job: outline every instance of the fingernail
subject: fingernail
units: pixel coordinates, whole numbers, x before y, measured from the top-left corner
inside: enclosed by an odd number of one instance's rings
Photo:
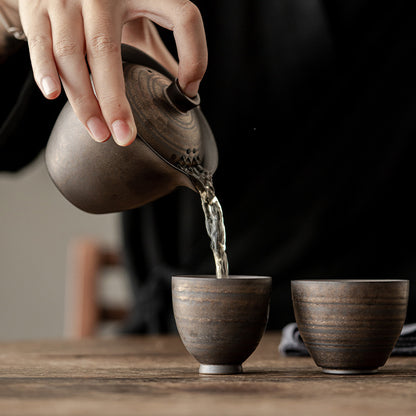
[[[195,82],[188,83],[183,89],[183,91],[187,96],[192,98],[196,96],[197,95],[200,83],[199,81],[193,81]]]
[[[57,83],[52,77],[48,76],[47,76],[43,78],[41,82],[42,89],[45,95],[48,96],[49,96],[55,92],[59,89],[59,85]]]
[[[109,137],[110,133],[105,123],[100,119],[99,118],[94,116],[89,119],[86,124],[89,131],[94,140],[98,142],[102,142],[106,141]]]
[[[122,120],[116,120],[116,121],[112,123],[112,125],[113,137],[117,144],[121,146],[126,146],[130,144],[134,139],[133,135],[133,131],[130,127],[128,123]]]

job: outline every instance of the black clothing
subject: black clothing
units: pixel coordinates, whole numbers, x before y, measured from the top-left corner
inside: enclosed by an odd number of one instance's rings
[[[416,321],[415,293],[416,249],[415,202],[411,194],[415,174],[412,160],[416,154],[416,92],[415,65],[416,34],[409,2],[377,3],[377,9],[370,1],[268,0],[212,0],[194,2],[199,6],[205,22],[209,52],[209,68],[200,89],[202,108],[216,137],[219,149],[219,166],[214,178],[214,185],[223,209],[227,234],[227,249],[231,274],[257,274],[273,276],[273,295],[268,328],[281,328],[293,319],[289,280],[308,277],[405,278],[411,279],[411,299],[409,304],[408,321]],[[123,240],[136,306],[125,328],[125,332],[166,332],[174,329],[170,299],[170,276],[176,273],[215,273],[198,194],[186,189],[181,189],[151,204],[122,214]],[[1,169],[4,148],[0,148]],[[171,36],[166,39],[173,51]]]
[[[34,81],[27,47],[25,43],[16,54],[9,57],[0,67],[1,90],[0,111],[0,170],[13,172],[19,170],[34,160],[46,145],[49,135],[58,115],[66,100],[65,94],[53,101],[49,101],[44,98]]]

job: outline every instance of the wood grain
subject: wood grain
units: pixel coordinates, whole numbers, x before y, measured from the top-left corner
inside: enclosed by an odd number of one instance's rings
[[[279,334],[267,333],[256,351],[244,365],[245,373],[231,376],[198,376],[198,364],[185,350],[178,336],[150,336],[133,338],[35,341],[0,343],[0,415],[72,415],[231,415],[359,415],[396,416],[416,414],[416,357],[391,357],[378,374],[367,376],[337,376],[325,375],[316,367],[311,358],[284,358],[278,352]]]

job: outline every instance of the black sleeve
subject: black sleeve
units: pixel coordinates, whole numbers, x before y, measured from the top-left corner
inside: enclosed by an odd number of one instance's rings
[[[1,93],[0,106],[0,171],[6,171],[15,172],[26,166],[35,159],[45,146],[56,119],[67,98],[62,94],[57,100],[47,100],[40,92],[33,78],[27,46],[25,44],[17,53],[6,60],[0,67],[0,89]]]

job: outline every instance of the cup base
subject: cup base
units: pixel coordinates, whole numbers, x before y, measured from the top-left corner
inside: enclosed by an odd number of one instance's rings
[[[200,364],[199,371],[200,374],[215,375],[237,374],[242,373],[242,366],[240,365],[222,365]]]
[[[378,368],[372,369],[339,369],[325,368],[321,368],[324,373],[338,375],[349,375],[370,374],[374,374],[378,372]]]

